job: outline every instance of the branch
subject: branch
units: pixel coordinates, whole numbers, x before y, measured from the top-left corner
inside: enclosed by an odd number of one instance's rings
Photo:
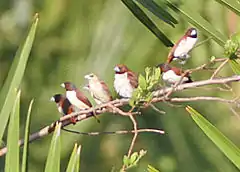
[[[62,122],[62,127],[68,126],[68,125],[72,124],[70,120],[71,117],[76,117],[78,122],[89,118],[93,116],[91,113],[94,111],[96,112],[96,116],[106,112],[110,112],[117,113],[123,116],[129,116],[129,112],[124,112],[118,108],[128,104],[129,100],[130,99],[117,99],[110,102],[85,110],[78,112],[73,113],[62,117],[57,121],[56,121],[49,125],[34,133],[29,136],[29,142],[31,142],[38,139],[43,137],[53,132],[56,125],[56,122]],[[214,79],[210,79],[201,81],[197,81],[192,83],[188,83],[179,85],[174,88],[173,92],[202,86],[217,84],[223,84],[232,82],[236,82],[240,80],[240,75],[235,75],[235,76],[223,78]],[[168,88],[163,88],[157,91],[153,92],[154,97],[152,102],[171,101],[180,101],[180,98],[168,98],[166,101],[163,96],[173,89],[172,87],[166,87]],[[202,100],[221,101],[220,98],[206,98],[208,99],[200,98],[182,98],[181,101],[198,101]],[[7,148],[5,147],[0,150],[0,156],[2,156],[7,153]],[[19,141],[19,146],[22,146],[24,144],[24,140],[22,139],[20,140]],[[134,112],[130,114],[134,116]],[[221,102],[226,102],[225,100]],[[111,108],[114,107],[116,108]]]
[[[76,134],[78,134],[92,136],[98,136],[106,134],[114,134],[119,135],[123,134],[136,133],[136,132],[139,133],[150,132],[160,134],[165,134],[165,131],[164,130],[156,129],[150,129],[152,128],[144,129],[137,129],[136,131],[134,130],[123,130],[108,132],[81,132],[77,131],[64,128],[61,129],[64,130],[64,131]]]

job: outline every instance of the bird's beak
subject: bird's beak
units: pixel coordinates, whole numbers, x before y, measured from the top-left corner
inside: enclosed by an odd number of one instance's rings
[[[83,87],[83,89],[88,90],[89,90],[89,89],[88,85],[87,85]]]
[[[90,79],[89,75],[85,75],[84,78],[89,80]]]
[[[63,88],[65,88],[65,84],[63,82],[60,86]]]
[[[115,66],[114,69],[115,72],[120,72],[120,70],[118,66]]]
[[[52,97],[51,96],[50,101],[54,101],[53,102],[56,100],[54,99],[56,98]]]

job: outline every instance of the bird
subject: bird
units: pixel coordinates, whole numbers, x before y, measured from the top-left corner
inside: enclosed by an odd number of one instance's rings
[[[71,114],[71,113],[75,112],[74,109],[74,107],[73,106],[65,96],[61,94],[54,94],[56,95],[52,96],[50,100],[56,103],[58,111],[64,116],[65,115]],[[76,123],[77,122],[75,117],[71,117],[70,120],[75,126]]]
[[[189,74],[190,73],[186,73],[183,77],[184,71],[176,67],[172,67],[168,64],[167,63],[163,63],[156,66],[159,67],[161,71],[163,81],[167,84],[171,85],[175,85],[177,83],[182,79],[181,83],[188,83],[193,82]]]
[[[192,50],[198,39],[197,29],[195,28],[189,28],[181,39],[179,39],[177,43],[173,46],[168,55],[167,62],[168,63],[170,63],[174,60],[180,60],[180,64],[185,64],[186,60],[190,57],[188,53]]]
[[[87,90],[88,90],[95,101],[97,105],[108,102],[112,100],[113,100],[111,93],[108,87],[105,82],[99,79],[95,74],[91,73],[84,76],[84,78],[88,80],[88,85],[83,88]]]
[[[114,68],[115,73],[114,86],[114,87],[116,91],[121,97],[126,98],[131,98],[132,96],[133,91],[138,87],[138,75],[129,69],[126,65],[122,64],[117,64]]]
[[[74,109],[77,113],[79,111],[88,109],[92,107],[92,105],[88,98],[72,83],[70,82],[65,82],[61,84],[61,87],[65,88],[66,92],[66,96],[68,100],[69,100],[72,105],[74,105]],[[97,118],[95,113],[92,113],[97,120],[99,122],[98,118]]]

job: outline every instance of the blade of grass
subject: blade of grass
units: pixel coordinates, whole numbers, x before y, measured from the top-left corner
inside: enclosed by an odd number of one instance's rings
[[[139,20],[153,33],[164,45],[168,47],[172,47],[173,45],[173,44],[167,37],[163,32],[161,32],[153,22],[144,12],[133,0],[121,0],[126,6],[133,14],[138,20]]]
[[[197,13],[192,10],[186,6],[181,4],[177,5],[170,0],[166,0],[169,4],[169,5],[174,11],[178,12],[184,17],[191,23],[197,27],[197,28],[201,29],[203,33],[212,37],[220,46],[224,46],[226,41],[227,41],[227,37],[225,36],[214,28],[212,25],[201,16]]]
[[[189,106],[187,106],[186,109],[191,115],[191,116],[194,121],[202,130],[208,137],[209,139],[213,141],[213,142],[227,157],[239,170],[240,168],[240,152],[239,148],[235,145],[225,136],[213,125],[207,120],[199,113],[195,110]]]
[[[24,146],[23,151],[22,166],[22,172],[23,172],[27,171],[27,167],[28,153],[28,147],[29,133],[30,127],[29,129],[31,118],[31,113],[32,107],[34,100],[32,99],[29,105],[27,116],[25,127],[25,131],[24,142],[25,143]]]
[[[5,172],[19,172],[19,149],[20,149],[18,145],[19,135],[19,117],[20,99],[20,90],[15,97],[16,97],[13,107],[12,112],[10,116],[10,120],[8,129],[7,140],[7,144],[8,152],[6,156],[5,168]]]
[[[238,2],[235,0],[214,0],[221,4],[225,6],[231,10],[235,13],[240,16],[240,7],[239,2]]]
[[[46,160],[45,172],[59,172],[60,170],[60,150],[61,152],[60,145],[61,144],[60,139],[61,123],[60,123],[56,125],[54,133],[52,139],[48,154],[47,161]]]
[[[153,167],[154,166],[148,165],[147,172],[160,172],[160,171]]]
[[[2,89],[0,93],[0,120],[1,118],[0,127],[0,140],[2,140],[2,137],[8,121],[10,112],[13,106],[15,99],[14,94],[14,89],[19,88],[26,66],[28,59],[32,46],[38,22],[38,15],[36,15],[34,19],[33,23],[28,34],[24,43],[19,47],[17,52],[14,58],[12,65]]]
[[[176,27],[173,25],[178,23],[176,19],[167,11],[166,12],[166,8],[162,8],[161,6],[157,4],[152,0],[135,0],[141,4],[147,9],[155,15],[160,19],[164,21],[166,23],[172,26],[172,27]]]
[[[75,144],[73,151],[70,158],[66,172],[78,172],[79,170],[80,163],[79,159],[80,161],[80,155],[81,147],[80,145],[77,149],[77,144]]]
[[[234,59],[230,60],[229,59],[229,63],[234,73],[239,75],[240,73],[240,64]]]

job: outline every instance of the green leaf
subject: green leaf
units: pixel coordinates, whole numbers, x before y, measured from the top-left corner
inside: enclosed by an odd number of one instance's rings
[[[147,171],[150,172],[160,172],[160,171],[153,167],[154,166],[148,165]]]
[[[34,100],[32,99],[29,105],[27,116],[25,127],[24,145],[23,151],[22,166],[22,172],[23,172],[27,171],[28,153],[28,148],[29,142],[28,144],[29,138],[29,133],[30,127],[29,129],[31,118],[31,113],[32,107]]]
[[[178,23],[176,19],[169,13],[168,12],[167,10],[166,12],[166,8],[164,8],[157,4],[152,0],[135,0],[137,1],[141,4],[146,8],[160,19],[172,26],[174,27],[175,26],[173,25]]]
[[[10,120],[8,129],[7,142],[7,146],[8,152],[6,156],[5,168],[5,172],[19,172],[19,146],[18,142],[19,138],[19,117],[20,99],[20,91],[13,97],[16,97],[13,107],[12,112],[10,116]]]
[[[124,155],[123,159],[123,163],[127,168],[129,166],[130,162],[128,161],[130,161],[128,157],[125,155]]]
[[[214,28],[210,23],[197,13],[192,10],[189,10],[191,9],[183,4],[178,4],[174,3],[170,0],[167,0],[167,1],[171,7],[171,8],[177,12],[178,12],[184,17],[191,23],[200,29],[206,34],[212,37],[219,45],[224,46],[226,41],[227,41],[227,37],[225,36]]]
[[[143,88],[141,89],[145,90],[147,86],[147,83],[144,76],[140,74],[138,79],[140,88]]]
[[[234,12],[238,15],[240,16],[240,7],[239,2],[236,1],[238,0],[214,0],[221,4],[225,6]]]
[[[19,47],[17,52],[14,58],[12,65],[2,89],[0,93],[0,120],[1,118],[0,127],[0,140],[2,140],[2,137],[8,121],[10,112],[13,106],[15,99],[15,90],[17,87],[18,89],[21,82],[26,66],[28,59],[32,46],[38,22],[38,15],[36,15],[32,25],[24,43]]]
[[[60,143],[60,139],[61,123],[60,123],[56,125],[54,133],[52,139],[50,147],[48,154],[48,155],[45,168],[45,172],[59,172],[60,170],[60,150],[61,152]]]
[[[80,156],[81,146],[77,147],[77,144],[75,144],[73,151],[70,158],[66,172],[79,172],[80,161],[78,160],[80,160]]]
[[[186,109],[191,115],[191,116],[194,121],[202,130],[209,138],[209,139],[213,141],[216,145],[228,158],[239,170],[240,168],[240,152],[239,148],[235,145],[225,136],[214,126],[199,113],[195,110],[189,106],[187,106]]]
[[[142,22],[155,36],[166,46],[168,47],[172,47],[174,45],[167,37],[163,32],[161,32],[153,22],[144,12],[133,0],[121,0],[126,6],[133,14],[136,18]]]
[[[240,64],[234,59],[230,60],[229,61],[230,65],[234,73],[240,75]]]
[[[130,158],[130,162],[128,163],[132,164],[136,161],[139,155],[138,156],[138,152],[134,152],[131,156]]]

